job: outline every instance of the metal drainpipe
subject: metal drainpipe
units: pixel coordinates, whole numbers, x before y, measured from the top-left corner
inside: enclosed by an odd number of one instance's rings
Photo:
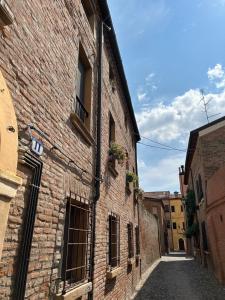
[[[96,206],[100,196],[100,188],[101,166],[101,124],[102,102],[102,55],[103,33],[103,23],[101,20],[99,28],[99,42],[98,53],[99,57],[98,62],[98,90],[97,113],[97,132],[96,155],[96,161],[95,178],[96,176],[95,185],[95,194],[92,213],[93,218],[92,221],[92,236],[91,240],[92,240],[91,256],[90,279],[93,284],[94,274],[94,269],[95,265],[94,261],[95,257],[95,249],[96,237],[95,233],[96,227]],[[88,299],[91,300],[93,299],[93,287],[91,291],[88,296]]]
[[[41,179],[43,163],[33,155],[29,153],[25,153],[24,156],[20,162],[31,169],[33,172],[32,183],[29,185],[31,186],[30,193],[28,201],[28,205],[25,218],[24,219],[25,221],[23,225],[22,235],[21,233],[22,238],[19,256],[18,267],[17,275],[15,281],[15,286],[13,299],[18,300],[23,300],[25,296],[27,275],[29,263],[33,234],[35,219],[37,205],[39,190]]]

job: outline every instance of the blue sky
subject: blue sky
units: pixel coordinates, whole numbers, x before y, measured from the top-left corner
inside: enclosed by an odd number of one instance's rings
[[[121,53],[135,112],[141,135],[163,144],[180,149],[186,149],[188,140],[189,131],[206,123],[206,119],[203,110],[199,89],[204,89],[206,101],[210,100],[209,108],[209,114],[221,113],[218,117],[225,115],[225,39],[224,35],[225,21],[225,0],[142,0],[108,0],[109,5]],[[185,162],[185,152],[158,149],[139,145],[138,150],[139,174],[141,185],[145,191],[166,190],[173,192],[179,189],[178,174],[178,167]],[[154,146],[160,146],[143,138],[142,143]]]

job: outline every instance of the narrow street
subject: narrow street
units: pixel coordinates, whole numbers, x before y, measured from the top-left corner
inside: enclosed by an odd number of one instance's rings
[[[134,299],[137,300],[147,299],[156,300],[204,300],[225,300],[225,289],[219,285],[213,276],[204,268],[199,265],[192,259],[186,259],[184,255],[175,254],[171,254],[168,256],[164,256],[159,264],[152,272]]]

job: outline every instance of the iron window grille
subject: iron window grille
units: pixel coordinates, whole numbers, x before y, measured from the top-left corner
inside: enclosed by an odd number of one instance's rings
[[[110,270],[119,266],[120,264],[120,220],[119,216],[111,212],[111,213],[108,218],[109,233],[108,252],[108,264],[109,270]]]
[[[75,194],[70,193],[67,201],[65,222],[64,233],[64,240],[63,259],[62,270],[63,290],[62,294],[82,283],[89,281],[90,264],[91,241],[92,215],[92,206],[90,200],[86,199]]]
[[[88,118],[88,113],[83,104],[80,100],[78,96],[76,96],[76,99],[74,101],[74,110],[77,115],[84,124],[86,118]]]
[[[134,247],[133,232],[133,225],[134,224],[131,223],[127,224],[128,236],[128,258],[130,258],[134,257]]]
[[[139,226],[136,226],[135,229],[135,235],[136,249],[136,255],[140,255],[140,239],[139,230]]]

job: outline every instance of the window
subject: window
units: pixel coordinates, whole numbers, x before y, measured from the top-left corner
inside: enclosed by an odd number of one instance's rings
[[[183,206],[181,204],[181,212],[183,212]]]
[[[124,118],[124,122],[126,131],[127,131],[127,124],[128,126],[127,116],[125,114]]]
[[[109,64],[109,81],[111,85],[112,91],[115,92],[115,77],[113,69],[111,64]]]
[[[173,229],[177,229],[177,225],[176,222],[173,222]]]
[[[130,223],[127,225],[128,235],[128,258],[132,258],[134,255],[134,248],[133,233],[133,225],[134,224]]]
[[[114,141],[115,143],[115,123],[113,118],[110,112],[109,115],[109,148]]]
[[[171,206],[171,211],[174,212],[175,212],[175,206]]]
[[[196,189],[198,202],[200,202],[203,197],[203,193],[202,184],[201,176],[199,173],[198,178],[196,181]]]
[[[165,205],[165,212],[169,212],[170,211],[169,206],[170,205]]]
[[[89,24],[91,28],[92,32],[94,32],[95,19],[94,16],[94,11],[92,6],[90,0],[81,0],[82,5],[86,16]]]
[[[206,231],[205,223],[204,220],[201,224],[202,230],[203,247],[204,251],[208,251],[208,241]]]
[[[111,213],[108,220],[109,220],[109,236],[108,263],[110,269],[117,267],[120,263],[120,221],[119,216],[113,213]]]
[[[139,226],[136,226],[135,229],[135,234],[136,248],[136,255],[139,255],[140,253],[140,239],[139,230]]]
[[[64,234],[63,266],[62,267],[62,278],[64,282],[63,289],[64,292],[74,286],[88,279],[89,259],[90,255],[91,235],[91,209],[88,200],[84,199],[79,196],[75,195],[73,200],[71,196],[67,201],[66,212]]]
[[[185,231],[185,223],[183,221],[182,225],[183,223],[183,228]]]
[[[171,228],[171,223],[168,219],[167,222],[167,228]]]
[[[88,128],[88,130],[90,126],[90,122],[89,113],[91,109],[91,95],[92,75],[92,71],[89,63],[83,48],[80,44],[79,55],[77,73],[76,93],[76,97],[74,103],[74,110],[76,114],[79,118]]]
[[[199,197],[199,201],[203,198],[203,194],[202,183],[201,176],[199,173],[198,177],[199,187],[199,196],[198,199]]]

